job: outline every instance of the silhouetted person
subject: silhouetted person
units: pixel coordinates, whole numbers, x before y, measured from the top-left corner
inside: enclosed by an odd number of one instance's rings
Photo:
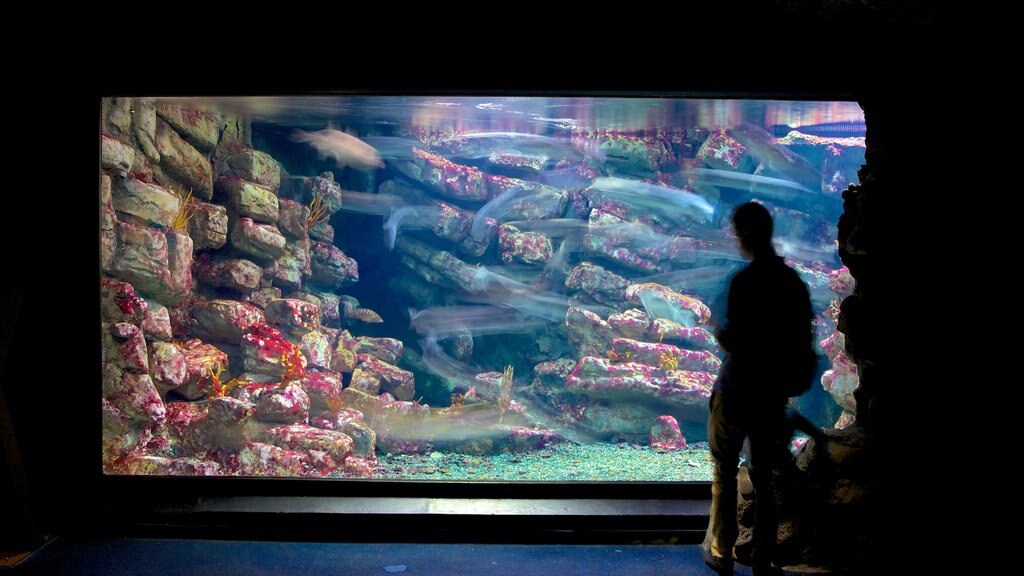
[[[777,256],[771,242],[773,228],[771,215],[762,205],[747,202],[736,209],[732,218],[741,253],[750,263],[736,274],[730,282],[724,319],[715,317],[717,339],[726,354],[711,396],[708,431],[710,451],[715,461],[709,526],[704,543],[704,561],[719,574],[733,574],[733,550],[738,534],[737,509],[737,478],[739,458],[745,438],[750,438],[751,476],[755,494],[755,519],[753,533],[752,565],[755,576],[782,573],[771,564],[778,532],[772,475],[773,461],[784,426],[788,393],[793,378],[803,378],[813,341],[813,316],[808,289],[798,275]]]

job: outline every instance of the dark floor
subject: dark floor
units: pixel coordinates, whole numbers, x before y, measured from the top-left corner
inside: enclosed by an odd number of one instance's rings
[[[378,576],[390,574],[417,574],[505,576],[641,575],[713,575],[702,563],[700,546],[694,545],[548,545],[361,543],[357,544],[109,538],[105,539],[57,539],[12,570],[0,570],[0,574],[81,575],[197,575],[216,574],[234,576],[285,575]],[[736,574],[750,575],[749,568],[737,565]]]

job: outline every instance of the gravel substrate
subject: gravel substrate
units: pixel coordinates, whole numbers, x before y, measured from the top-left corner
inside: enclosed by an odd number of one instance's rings
[[[712,465],[706,443],[693,443],[685,450],[670,452],[658,452],[644,445],[620,443],[570,444],[556,444],[541,452],[479,456],[458,453],[438,452],[419,455],[378,454],[378,463],[373,472],[373,478],[384,479],[504,481],[514,480],[537,481],[711,481]]]

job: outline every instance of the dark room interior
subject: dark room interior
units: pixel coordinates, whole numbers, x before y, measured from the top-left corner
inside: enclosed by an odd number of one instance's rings
[[[710,482],[601,482],[523,483],[472,481],[437,482],[279,478],[144,477],[104,475],[101,464],[101,345],[94,328],[100,320],[94,187],[99,153],[95,135],[103,96],[189,93],[187,89],[122,78],[69,106],[76,135],[60,146],[85,149],[64,173],[73,173],[60,214],[45,223],[51,243],[17,252],[0,287],[0,574],[713,574],[700,558],[711,495]],[[684,56],[623,71],[590,52],[587,74],[549,71],[541,78],[504,77],[477,74],[388,76],[379,72],[296,84],[283,77],[261,84],[214,79],[196,95],[251,94],[473,95],[775,98],[801,100],[851,99],[861,105],[867,129],[865,161],[856,184],[843,191],[837,238],[839,257],[856,284],[842,303],[837,325],[859,376],[855,422],[841,430],[828,427],[781,502],[791,519],[784,569],[787,574],[953,574],[958,561],[979,565],[995,556],[960,541],[969,531],[960,514],[966,487],[929,463],[949,461],[951,445],[933,440],[940,413],[966,410],[951,393],[964,387],[933,338],[948,331],[949,313],[933,313],[953,288],[941,270],[960,256],[942,227],[966,208],[985,168],[963,169],[984,153],[961,141],[990,137],[975,118],[983,115],[989,79],[972,64],[989,54],[984,15],[930,7],[926,3],[774,2],[734,26],[736,57],[688,61]],[[788,30],[787,54],[769,55],[762,40],[765,30]],[[46,203],[27,191],[24,215]],[[741,560],[735,573],[751,574]],[[11,246],[32,240],[25,232]]]

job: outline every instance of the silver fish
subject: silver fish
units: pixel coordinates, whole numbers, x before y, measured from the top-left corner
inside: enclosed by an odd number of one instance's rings
[[[341,166],[348,166],[361,171],[371,171],[377,168],[383,168],[384,164],[380,156],[374,148],[352,135],[328,127],[322,130],[311,132],[296,130],[292,137],[293,141],[307,143],[315,149],[321,158],[332,157]]]

